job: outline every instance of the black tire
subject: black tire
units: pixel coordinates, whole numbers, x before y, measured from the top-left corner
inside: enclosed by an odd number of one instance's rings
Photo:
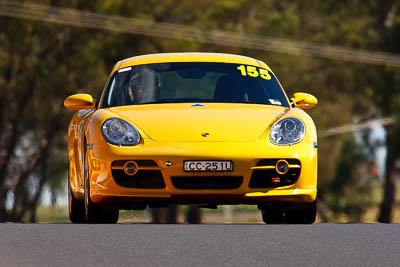
[[[94,223],[113,224],[117,222],[119,217],[119,210],[104,210],[99,208],[96,204],[91,201],[90,194],[89,169],[88,171],[88,160],[86,150],[85,152],[85,164],[84,168],[85,172],[85,187],[84,194],[85,192],[84,209],[85,219],[86,223]]]
[[[72,223],[85,223],[85,213],[84,200],[76,199],[72,192],[72,191],[70,183],[70,177],[68,177],[68,198],[69,214],[69,218]]]
[[[295,209],[289,209],[286,211],[285,218],[285,223],[290,224],[313,224],[315,221],[317,213],[317,202],[315,201],[311,203],[304,206],[306,207]]]
[[[276,207],[269,207],[261,209],[262,218],[265,223],[268,224],[280,224],[284,223],[284,210],[280,208]]]

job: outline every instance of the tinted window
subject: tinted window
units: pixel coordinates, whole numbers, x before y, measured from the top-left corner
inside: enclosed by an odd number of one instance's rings
[[[103,107],[110,107],[128,105],[160,103],[210,102],[223,103],[242,103],[276,105],[288,107],[288,103],[280,86],[273,74],[262,68],[251,66],[237,64],[219,63],[191,63],[168,63],[139,65],[121,69],[112,77],[103,100]]]

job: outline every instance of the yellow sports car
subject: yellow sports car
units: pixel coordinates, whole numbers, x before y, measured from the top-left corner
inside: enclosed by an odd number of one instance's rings
[[[263,61],[243,56],[213,53],[167,53],[133,57],[118,62],[113,69],[101,97],[97,100],[86,94],[71,95],[63,103],[68,109],[79,110],[73,116],[68,132],[69,177],[69,219],[75,223],[117,223],[120,209],[143,209],[147,207],[161,207],[171,204],[187,204],[212,208],[224,204],[253,204],[258,206],[266,223],[313,223],[316,216],[317,170],[317,138],[316,129],[311,117],[302,110],[316,106],[317,98],[305,93],[297,93],[289,100],[271,69]]]

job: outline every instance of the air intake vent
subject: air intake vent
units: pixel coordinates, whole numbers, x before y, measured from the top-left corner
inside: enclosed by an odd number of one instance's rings
[[[232,189],[240,187],[243,182],[243,176],[174,176],[170,178],[172,182],[175,187],[181,189]]]

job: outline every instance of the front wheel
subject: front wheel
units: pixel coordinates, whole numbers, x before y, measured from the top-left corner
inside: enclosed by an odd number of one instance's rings
[[[261,209],[262,218],[265,223],[268,224],[282,224],[284,221],[284,211],[282,208],[276,207],[268,207]]]
[[[96,204],[91,201],[90,194],[90,184],[89,173],[88,158],[86,150],[85,152],[85,186],[84,190],[85,198],[84,205],[85,215],[85,219],[87,223],[102,223],[113,224],[118,221],[119,214],[119,210],[104,210],[99,208]]]
[[[261,210],[263,221],[267,224],[280,224],[284,223],[289,224],[310,224],[314,223],[316,218],[317,212],[317,201],[311,203],[297,204],[288,204],[269,206],[261,208]]]
[[[85,223],[85,208],[84,201],[76,198],[73,194],[70,183],[70,177],[68,177],[68,199],[69,217],[71,222],[74,223]]]
[[[118,220],[119,215],[119,211],[117,210],[104,210],[99,208],[96,204],[92,203],[91,199],[90,198],[90,187],[89,183],[85,182],[85,219],[87,223],[100,223],[113,224],[117,222]]]
[[[297,209],[288,209],[285,214],[285,222],[289,224],[313,224],[315,221],[317,213],[317,201],[314,201],[314,202],[304,205],[304,207]]]

